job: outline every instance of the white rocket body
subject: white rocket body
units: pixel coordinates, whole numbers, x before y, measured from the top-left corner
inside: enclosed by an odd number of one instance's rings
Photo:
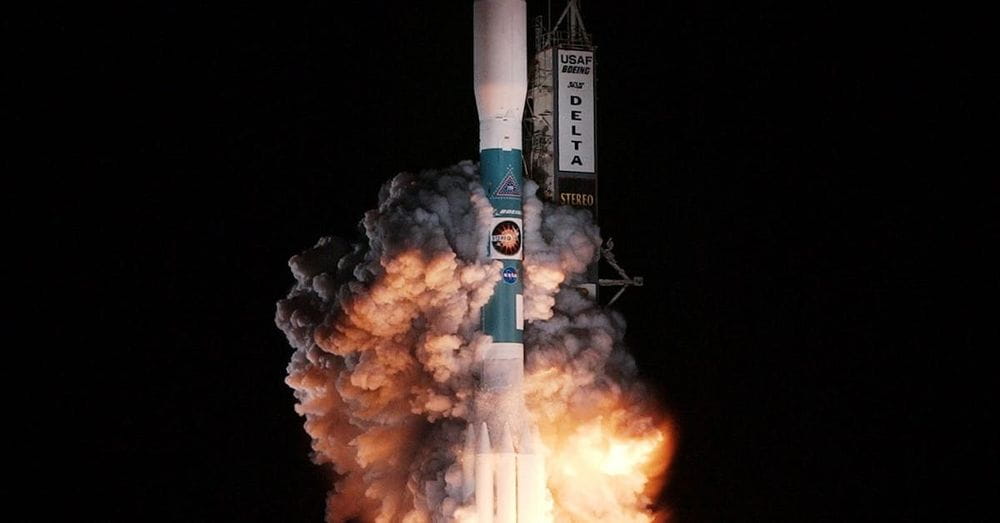
[[[522,320],[517,320],[515,328],[490,318],[486,332],[495,339],[483,356],[480,388],[476,392],[474,417],[468,428],[462,458],[464,503],[475,504],[478,523],[541,523],[544,516],[545,485],[544,468],[537,428],[531,425],[524,402],[523,385],[524,355],[521,340]],[[480,152],[498,158],[515,158],[516,180],[520,180],[523,114],[527,92],[527,32],[525,0],[474,0],[474,86],[480,122]],[[515,201],[490,198],[495,210],[503,209],[519,219],[521,215],[520,193],[518,188]],[[485,158],[482,165],[484,179],[501,173],[488,173]],[[512,268],[520,270],[519,257]]]
[[[474,86],[480,122],[480,150],[499,148],[505,150],[522,148],[522,123],[528,83],[527,72],[527,47],[526,8],[524,0],[474,0]]]

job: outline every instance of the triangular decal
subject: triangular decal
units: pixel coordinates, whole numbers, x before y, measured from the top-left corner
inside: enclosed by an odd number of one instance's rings
[[[508,173],[492,195],[498,198],[521,198],[522,196],[520,187],[512,173],[512,170],[508,170]]]

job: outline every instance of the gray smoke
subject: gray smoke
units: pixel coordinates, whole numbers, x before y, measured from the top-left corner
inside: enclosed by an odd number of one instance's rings
[[[478,375],[474,363],[491,340],[480,331],[480,310],[489,298],[500,273],[500,263],[486,258],[485,248],[492,212],[473,163],[463,162],[446,170],[398,174],[380,189],[378,208],[368,211],[361,222],[365,240],[354,245],[338,238],[324,238],[288,262],[297,283],[286,298],[277,303],[276,322],[294,349],[286,380],[297,399],[296,411],[305,417],[305,430],[311,435],[314,462],[332,465],[338,477],[327,503],[327,521],[425,522],[454,521],[460,505],[461,473],[458,461]],[[601,239],[587,211],[545,204],[534,196],[537,185],[525,183],[524,250],[526,382],[530,414],[543,428],[607,418],[612,410],[632,409],[637,430],[649,432],[652,417],[635,379],[635,363],[622,346],[624,320],[599,308],[570,286],[597,257]],[[589,521],[589,512],[564,507],[557,476],[550,480],[553,517],[560,521]]]

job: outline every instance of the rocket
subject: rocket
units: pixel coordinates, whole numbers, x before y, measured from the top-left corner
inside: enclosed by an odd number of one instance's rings
[[[482,310],[483,331],[492,337],[492,342],[482,356],[480,386],[476,392],[474,413],[467,429],[462,459],[464,502],[475,505],[478,523],[534,523],[542,520],[545,485],[544,470],[537,429],[529,422],[523,394],[524,351],[523,346],[523,226],[522,197],[523,187],[522,122],[528,83],[526,9],[525,0],[474,0],[474,86],[480,125],[480,171],[482,183],[493,210],[489,236],[484,247],[487,257],[502,262],[500,278],[489,301]]]

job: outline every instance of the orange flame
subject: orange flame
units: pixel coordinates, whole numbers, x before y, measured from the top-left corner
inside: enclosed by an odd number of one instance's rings
[[[550,451],[547,466],[548,484],[554,504],[554,521],[568,521],[584,523],[603,521],[644,523],[662,520],[667,515],[649,509],[663,485],[665,474],[674,450],[673,432],[668,422],[655,423],[649,418],[633,419],[635,412],[621,407],[573,427],[564,422],[561,426],[548,427],[543,433],[543,439]]]

